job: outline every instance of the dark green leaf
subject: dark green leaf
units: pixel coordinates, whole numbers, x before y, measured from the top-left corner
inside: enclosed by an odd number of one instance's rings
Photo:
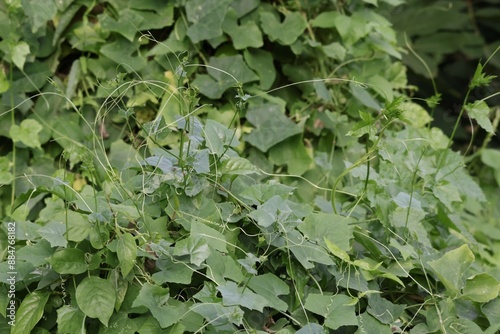
[[[277,296],[284,295],[289,295],[289,289],[288,285],[275,275],[271,273],[267,273],[259,276],[252,277],[248,283],[248,286],[255,292],[259,295],[267,299],[267,304],[271,307],[281,311],[285,312],[287,308],[287,304]]]
[[[241,306],[262,312],[264,307],[269,305],[266,297],[261,296],[255,293],[248,289],[242,287],[238,287],[234,282],[229,281],[223,286],[218,286],[217,289],[222,294],[224,306]]]
[[[174,301],[170,301],[169,290],[146,282],[142,287],[139,294],[133,303],[132,307],[144,306],[149,309],[154,318],[159,322],[162,328],[168,327],[178,322],[181,318],[185,311],[181,308],[177,307],[177,304],[169,305]]]
[[[115,290],[109,281],[100,278],[95,276],[91,276],[83,279],[76,289],[76,301],[81,311],[87,316],[93,318],[97,318],[106,326],[108,326],[108,322],[113,312],[116,299],[116,294]]]
[[[17,310],[15,320],[15,326],[11,326],[11,334],[30,334],[35,326],[42,317],[44,313],[44,309],[47,302],[49,298],[50,294],[49,292],[38,291],[34,291],[26,296]]]
[[[117,246],[117,254],[123,277],[127,276],[128,274],[134,267],[137,254],[137,246],[134,238],[130,233],[125,233],[118,239]]]
[[[85,272],[88,268],[86,262],[85,256],[85,252],[77,248],[70,248],[66,249],[63,249],[54,253],[48,260],[52,267],[57,273],[62,274],[79,274]]]
[[[287,45],[293,44],[302,33],[307,26],[307,23],[301,14],[297,12],[292,12],[287,14],[283,22],[281,22],[276,16],[269,12],[261,12],[260,14],[261,26],[263,30],[268,36],[271,41],[277,41],[282,44]]]

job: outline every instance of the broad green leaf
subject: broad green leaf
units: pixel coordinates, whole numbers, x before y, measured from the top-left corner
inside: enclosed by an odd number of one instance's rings
[[[361,121],[357,122],[346,135],[351,136],[360,137],[368,133],[370,138],[374,138],[377,132],[375,125],[375,121],[371,114],[360,110],[359,112]]]
[[[47,21],[51,20],[55,15],[57,11],[57,7],[53,0],[21,0],[23,10],[28,17],[30,21],[31,25],[31,29],[33,33],[37,32],[38,30],[46,25]]]
[[[139,12],[128,8],[124,8],[118,12],[118,19],[113,18],[112,16],[107,13],[97,16],[99,17],[99,21],[104,29],[115,32],[119,33],[131,42],[133,42],[136,34],[138,30],[139,25],[143,22],[144,18]]]
[[[476,102],[470,103],[465,106],[465,110],[466,110],[469,117],[476,120],[479,125],[485,130],[489,133],[494,134],[495,130],[489,118],[490,109],[485,102],[481,100],[477,100]]]
[[[354,334],[372,333],[383,334],[392,334],[391,327],[392,326],[383,324],[366,312],[358,316],[359,320],[359,325],[358,330]]]
[[[30,50],[29,46],[26,42],[22,41],[12,47],[11,56],[12,61],[18,68],[22,70],[26,61],[27,56],[30,54]]]
[[[467,298],[479,303],[485,303],[497,298],[498,298],[500,290],[500,282],[495,278],[486,273],[482,273],[467,279],[464,286],[462,294],[462,298]]]
[[[276,70],[273,63],[273,57],[271,53],[267,51],[259,49],[248,49],[243,52],[245,61],[251,69],[255,71],[258,74],[260,82],[260,89],[267,90],[271,88],[276,78]]]
[[[203,303],[199,304],[194,304],[190,310],[201,315],[212,325],[216,328],[220,327],[224,328],[227,332],[235,333],[236,329],[227,325],[231,323],[237,326],[243,325],[243,320],[244,314],[243,310],[236,306],[224,306],[220,303]]]
[[[264,45],[262,34],[259,28],[255,22],[251,20],[246,21],[240,25],[238,23],[238,13],[234,9],[230,8],[227,12],[222,25],[222,30],[230,36],[233,43],[233,45],[236,50],[240,50],[248,48],[260,48]]]
[[[500,308],[500,298],[496,298],[487,303],[482,305],[481,308],[482,313],[483,313],[488,320],[491,325],[496,324],[500,324],[500,314],[498,311]]]
[[[289,207],[284,199],[276,195],[275,195],[263,204],[259,206],[256,210],[250,212],[248,216],[257,221],[258,225],[264,227],[268,227],[275,224],[283,223],[292,213],[291,207]]]
[[[312,262],[328,265],[334,265],[334,262],[330,256],[324,248],[312,243],[308,241],[304,241],[303,236],[299,236],[299,233],[296,234],[292,233],[288,233],[289,242],[288,246],[290,250],[296,258],[302,265],[306,269],[311,269],[315,266]]]
[[[210,256],[206,261],[207,265],[207,277],[212,281],[219,285],[225,284],[225,279],[227,278],[237,283],[241,283],[245,277],[242,268],[242,261],[241,259],[237,262],[230,256],[226,254],[222,254],[219,252],[212,252]]]
[[[210,254],[210,249],[205,238],[198,236],[191,236],[176,243],[175,248],[173,254],[175,256],[189,256],[190,263],[194,264],[198,266],[208,258]]]
[[[60,274],[79,274],[87,271],[88,267],[86,262],[85,253],[83,250],[76,248],[66,248],[68,249],[63,249],[54,253],[48,260],[52,267],[54,271]]]
[[[354,304],[352,304],[354,298],[341,294],[331,296],[320,294],[310,293],[306,299],[304,307],[308,310],[325,318],[324,325],[334,330],[335,330],[343,326],[354,326],[358,325],[358,320],[355,312],[356,308]]]
[[[473,254],[467,245],[463,245],[453,250],[448,252],[440,258],[436,260],[428,262],[428,264],[432,270],[437,276],[440,282],[445,286],[447,294],[451,295],[451,297],[456,297],[460,292],[464,285],[463,279],[463,275],[473,262],[475,258]]]
[[[117,37],[115,41],[107,44],[100,48],[100,53],[108,58],[112,60],[127,72],[139,71],[144,68],[147,64],[145,57],[133,56],[134,53],[138,52],[138,45],[122,37]]]
[[[251,200],[255,205],[257,205],[267,201],[271,198],[275,196],[286,198],[293,193],[295,188],[282,184],[273,182],[269,182],[264,184],[256,184],[249,187],[245,189],[240,194],[243,198]]]
[[[0,94],[1,94],[9,90],[10,86],[10,82],[7,77],[4,71],[0,71]],[[16,66],[20,67],[15,62]],[[0,181],[1,183],[1,179],[0,177]],[[24,66],[24,63],[23,64]]]
[[[120,266],[123,276],[126,277],[133,268],[134,266],[137,254],[137,246],[134,237],[129,233],[125,233],[120,237],[118,238],[117,247],[117,255],[120,262]]]
[[[130,318],[128,313],[123,312],[114,312],[109,321],[108,327],[101,333],[106,334],[134,334],[138,332],[139,327],[139,323],[133,319]]]
[[[239,55],[229,56],[224,55],[210,58],[207,71],[210,75],[198,74],[192,84],[198,88],[202,94],[210,98],[215,99],[220,98],[225,91],[239,83],[245,83],[259,80],[259,78],[245,63],[242,56],[238,54]]]
[[[30,334],[35,326],[42,317],[44,313],[44,309],[47,302],[49,298],[50,294],[49,292],[39,291],[34,291],[26,296],[17,310],[16,315],[15,322],[15,326],[11,327],[11,334]]]
[[[403,111],[402,118],[408,123],[417,128],[422,128],[427,124],[432,121],[432,118],[426,110],[418,104],[410,102],[404,102],[399,106]]]
[[[358,84],[351,82],[350,81],[349,85],[351,92],[355,98],[359,100],[363,105],[376,111],[380,111],[381,107],[380,103],[376,100],[368,90],[367,88],[362,87]]]
[[[391,324],[396,322],[401,316],[405,310],[407,304],[395,304],[377,294],[373,294],[368,296],[368,305],[367,312],[384,324]]]
[[[48,263],[48,259],[52,256],[55,250],[51,247],[50,243],[46,240],[42,239],[36,243],[34,243],[24,246],[16,251],[16,257],[17,261],[26,261],[37,267],[44,265]]]
[[[227,252],[227,243],[225,238],[223,234],[216,230],[217,229],[212,228],[205,224],[197,221],[192,221],[190,228],[191,237],[197,239],[204,239],[208,245],[214,249],[224,253]]]
[[[271,41],[277,41],[284,45],[292,45],[302,33],[307,26],[307,24],[303,16],[297,12],[291,12],[286,15],[284,20],[282,23],[273,13],[267,12],[261,12],[260,15],[261,26],[263,30],[268,36]]]
[[[315,27],[324,28],[331,28],[335,26],[335,19],[340,15],[341,15],[339,12],[335,11],[329,11],[327,12],[322,12],[311,21],[311,26]]]
[[[279,166],[286,165],[288,173],[295,175],[301,175],[307,171],[311,167],[313,160],[311,156],[313,152],[308,152],[308,150],[304,144],[303,139],[301,135],[296,135],[278,143],[269,149],[269,160]]]
[[[219,170],[222,175],[239,175],[258,174],[259,170],[252,164],[246,159],[239,157],[232,157],[223,161]]]
[[[242,306],[254,310],[263,311],[263,308],[269,305],[266,297],[264,297],[253,292],[249,288],[245,289],[244,287],[238,287],[234,282],[228,281],[225,285],[217,287],[217,290],[222,294],[223,302],[223,306]]]
[[[323,45],[322,48],[323,51],[327,57],[342,61],[344,60],[346,55],[347,51],[341,44],[337,42],[333,42],[333,43],[327,45]]]
[[[309,241],[310,240],[322,245],[326,246],[325,239],[334,244],[342,250],[347,251],[351,250],[350,241],[353,237],[353,224],[354,220],[339,215],[319,213],[314,213],[305,218],[304,222],[297,227]]]
[[[81,311],[87,316],[93,318],[97,318],[106,326],[108,326],[108,322],[114,311],[114,307],[116,299],[116,295],[115,290],[110,282],[95,276],[91,276],[83,279],[76,289],[76,302]]]
[[[187,35],[189,36],[193,43],[197,43],[203,40],[206,40],[221,36],[223,34],[221,27],[229,5],[232,0],[191,0],[186,3],[186,12],[188,21],[192,23],[187,30]]]
[[[42,125],[37,121],[33,119],[26,119],[21,122],[19,126],[14,124],[10,127],[9,135],[14,142],[21,142],[25,145],[32,148],[40,148],[41,144],[39,138],[39,134],[42,130]]]
[[[277,310],[285,312],[287,309],[287,304],[277,296],[284,295],[288,295],[290,291],[289,290],[289,286],[283,281],[272,273],[267,273],[262,275],[252,277],[248,283],[248,286],[255,292],[259,295],[267,299],[267,305]]]
[[[330,332],[322,326],[318,325],[320,324],[313,323],[309,323],[296,332],[294,333],[297,334],[326,334]]]
[[[324,238],[324,242],[326,245],[329,251],[335,256],[343,261],[348,263],[352,263],[349,254],[345,251],[341,249],[335,244],[326,238]]]
[[[79,309],[69,305],[63,305],[62,307],[57,309],[57,317],[58,333],[70,334],[73,333],[85,333],[85,314]]]
[[[146,283],[142,286],[139,294],[134,301],[132,307],[145,306],[151,313],[155,319],[159,322],[161,327],[164,328],[168,327],[178,322],[181,318],[185,311],[181,308],[177,307],[177,303],[172,303],[169,294],[169,290],[149,283]]]
[[[210,153],[220,156],[227,151],[227,146],[232,147],[239,145],[239,142],[234,130],[231,130],[219,123],[209,119],[206,123],[204,131],[205,133],[206,144],[210,151]]]
[[[59,247],[57,246],[66,247],[67,245],[67,240],[65,236],[66,230],[66,226],[60,222],[52,221],[42,227],[38,230],[38,234],[45,239],[50,243],[52,247]]]
[[[486,148],[481,150],[481,161],[486,165],[494,169],[500,169],[500,150],[496,149],[490,149]]]
[[[251,144],[263,152],[267,152],[271,147],[284,140],[294,135],[301,133],[302,131],[301,127],[288,119],[288,118],[279,111],[279,106],[271,104],[265,104],[252,108],[247,111],[246,118],[255,127],[250,134],[246,136],[246,140]]]
[[[159,285],[163,284],[167,282],[171,283],[188,284],[191,282],[191,278],[193,274],[194,270],[184,263],[180,262],[174,262],[168,258],[163,259],[156,260],[156,268],[160,270],[159,272],[155,272],[152,276],[153,281]]]
[[[233,0],[230,6],[237,12],[238,16],[238,18],[240,18],[252,11],[258,7],[260,3],[260,0]]]

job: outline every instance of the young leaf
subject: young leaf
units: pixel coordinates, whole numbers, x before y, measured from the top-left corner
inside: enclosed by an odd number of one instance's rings
[[[52,266],[53,270],[60,274],[79,274],[84,272],[88,269],[86,264],[85,253],[83,250],[76,248],[67,248],[56,252],[47,260]]]
[[[40,148],[41,146],[39,134],[42,130],[42,125],[37,121],[33,119],[26,119],[21,122],[20,126],[13,124],[9,131],[9,135],[14,142],[21,142],[25,145],[32,148]]]
[[[229,281],[223,286],[218,286],[217,289],[222,295],[223,299],[223,306],[242,306],[254,310],[263,311],[263,308],[269,305],[267,298],[264,297],[253,292],[249,289],[246,289],[242,287],[238,287],[234,282]]]
[[[495,278],[486,273],[482,273],[467,279],[463,292],[462,298],[467,298],[479,303],[485,303],[490,301],[496,298],[498,298],[500,290],[500,282]]]
[[[117,254],[123,276],[126,277],[131,270],[133,269],[135,262],[137,254],[137,246],[134,237],[129,233],[125,233],[118,239],[117,246]]]
[[[483,72],[483,65],[479,62],[473,77],[469,85],[469,88],[472,89],[477,88],[475,87],[485,86],[489,85],[494,78],[496,78],[496,76],[490,75],[491,76],[486,76]]]
[[[489,133],[494,134],[495,130],[488,116],[489,116],[490,110],[487,104],[484,101],[478,100],[476,102],[470,103],[465,106],[465,109],[470,117],[473,119],[475,119],[480,126]]]
[[[44,313],[44,309],[47,302],[49,298],[50,294],[49,292],[39,291],[34,291],[26,296],[19,307],[17,311],[16,316],[15,326],[11,326],[11,334],[30,334],[35,326],[42,317]]]
[[[85,321],[85,315],[82,311],[75,307],[68,305],[63,305],[61,308],[57,309],[57,316],[58,332],[63,333],[85,333],[85,327],[84,329]]]
[[[97,318],[106,326],[108,326],[108,322],[114,311],[116,296],[115,290],[110,282],[104,279],[102,279],[96,276],[91,276],[83,279],[76,289],[76,302],[81,311],[87,316],[93,318]]]
[[[465,245],[448,252],[440,258],[436,260],[428,262],[428,264],[437,276],[439,280],[445,287],[447,293],[454,297],[456,297],[460,292],[464,284],[462,277],[465,272],[470,266],[474,260],[475,257],[467,245]]]
[[[164,328],[168,327],[176,323],[181,319],[182,315],[185,311],[181,308],[171,305],[169,305],[171,301],[170,302],[169,290],[146,282],[142,287],[139,294],[134,301],[132,307],[144,306],[149,309],[154,318],[159,322],[161,327]]]
[[[324,325],[334,330],[336,330],[343,326],[353,326],[358,325],[358,320],[355,313],[355,305],[351,305],[353,298],[342,294],[340,294],[333,296],[329,296],[320,294],[310,293],[307,298],[304,307],[308,310],[325,318]]]

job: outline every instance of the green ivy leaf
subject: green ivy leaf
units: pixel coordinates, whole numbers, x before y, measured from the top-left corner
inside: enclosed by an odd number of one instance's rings
[[[109,281],[92,275],[91,277],[87,277],[82,280],[76,289],[76,302],[81,311],[87,316],[93,318],[97,318],[106,326],[108,326],[108,322],[114,311],[114,307],[116,299],[116,295],[115,290]]]
[[[223,161],[219,170],[222,175],[246,175],[259,173],[258,167],[256,167],[246,159],[239,157],[232,157]]]
[[[168,327],[178,322],[181,318],[185,311],[181,308],[177,307],[177,304],[169,305],[171,302],[169,294],[169,290],[146,282],[141,288],[139,294],[133,302],[132,307],[145,306],[151,313],[155,319],[159,322],[161,327],[164,328]]]
[[[62,307],[57,309],[57,317],[58,333],[85,333],[85,314],[81,310],[70,305],[63,305]]]
[[[54,17],[57,12],[57,7],[53,0],[21,0],[23,10],[28,17],[30,21],[31,25],[31,30],[34,34],[36,32],[46,25],[47,21],[49,21]]]
[[[302,131],[301,127],[288,119],[288,118],[279,111],[279,106],[271,104],[265,104],[252,108],[247,111],[246,118],[255,128],[250,134],[245,137],[248,142],[263,152],[267,152],[274,145],[294,135],[301,133]]]
[[[243,54],[245,61],[251,69],[255,71],[258,74],[260,82],[260,88],[263,90],[269,90],[272,86],[276,78],[276,70],[273,61],[273,57],[271,53],[267,51],[259,49],[246,49]]]
[[[186,7],[187,18],[189,22],[194,23],[187,29],[187,35],[189,36],[193,43],[197,43],[203,40],[207,40],[221,36],[223,33],[221,27],[229,5],[233,1],[229,0],[191,0],[186,3]]]
[[[262,312],[264,307],[266,307],[268,304],[267,298],[261,296],[253,292],[249,289],[245,289],[244,287],[238,287],[234,282],[228,281],[225,285],[217,287],[217,290],[222,294],[224,306],[241,306],[245,307],[249,309],[256,310]]]
[[[14,142],[20,142],[29,147],[34,148],[41,148],[41,142],[40,144],[39,134],[42,130],[42,125],[37,121],[33,119],[26,119],[21,122],[20,126],[13,124],[10,129],[9,134],[11,138]]]
[[[476,102],[470,103],[465,106],[465,109],[470,117],[473,119],[475,119],[480,126],[489,133],[494,134],[495,131],[491,122],[489,118],[490,109],[485,102],[481,100],[477,100]]]
[[[239,145],[239,142],[234,130],[231,130],[219,123],[209,119],[206,121],[205,130],[204,128],[205,133],[206,145],[209,149],[211,153],[220,156],[227,151],[227,146],[231,147],[235,147]]]
[[[341,294],[333,296],[324,295],[320,294],[310,293],[306,299],[304,307],[308,310],[325,318],[324,325],[334,330],[336,330],[343,326],[354,326],[358,325],[358,320],[355,313],[355,305],[352,303],[354,298]]]
[[[63,249],[54,253],[47,261],[52,265],[53,270],[60,274],[79,274],[88,270],[85,257],[85,253],[83,250],[76,248],[69,248],[67,249]]]
[[[238,14],[234,9],[230,8],[226,14],[224,21],[222,25],[222,30],[230,36],[233,43],[234,48],[237,50],[241,50],[249,48],[260,48],[264,45],[262,34],[259,28],[255,22],[251,20],[246,21],[242,24],[238,26]]]
[[[48,241],[49,241],[52,247],[59,247],[57,246],[66,247],[67,245],[67,240],[65,236],[66,230],[66,226],[60,222],[52,221],[39,229],[38,232],[39,235]]]
[[[29,46],[26,42],[22,41],[13,46],[13,47],[11,51],[11,57],[12,61],[18,68],[22,70],[26,61],[27,56],[30,54],[30,48]]]
[[[433,261],[428,262],[428,264],[432,270],[437,276],[441,283],[445,286],[447,295],[448,293],[452,297],[456,297],[460,292],[464,285],[462,277],[465,272],[471,265],[475,258],[468,245],[464,245],[446,253],[446,254],[438,259]]]
[[[194,264],[198,266],[209,257],[210,253],[210,249],[205,238],[191,236],[176,243],[175,248],[173,254],[175,256],[190,256],[190,263]]]
[[[482,273],[467,279],[465,285],[463,289],[463,293],[461,297],[469,299],[479,303],[486,303],[494,299],[498,298],[500,290],[500,282],[495,278],[488,274]]]
[[[16,313],[16,317],[15,326],[11,327],[11,334],[30,334],[35,326],[42,317],[44,313],[44,309],[47,302],[49,298],[50,294],[49,292],[38,291],[34,291],[26,296],[19,307]]]
[[[289,295],[289,286],[283,281],[275,275],[271,273],[267,273],[262,275],[252,277],[248,283],[248,286],[255,292],[259,295],[267,299],[267,305],[278,310],[285,312],[287,309],[287,304],[277,296],[284,295]]]
[[[286,15],[284,21],[280,22],[279,18],[272,13],[268,12],[261,12],[260,14],[261,26],[263,30],[268,36],[271,41],[277,41],[284,45],[292,45],[302,33],[307,26],[307,24],[303,16],[297,12],[293,12]]]
[[[134,238],[130,233],[126,233],[118,238],[117,247],[117,254],[123,276],[126,277],[133,268],[134,267],[137,254],[137,246]]]

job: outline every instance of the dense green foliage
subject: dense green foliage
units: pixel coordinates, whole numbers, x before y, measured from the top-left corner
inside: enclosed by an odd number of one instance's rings
[[[495,49],[480,61],[461,95],[459,117],[468,116],[484,134],[482,142],[464,155],[451,149],[459,124],[454,122],[450,137],[429,124],[441,97],[436,90],[419,105],[411,98],[417,89],[407,83],[408,56],[428,52],[437,62],[420,57],[433,70],[441,60],[433,48],[410,51],[390,22],[408,8],[404,0],[298,1],[267,2],[256,0],[5,1],[0,2],[0,52],[2,59],[0,121],[0,250],[0,333],[340,333],[496,333],[500,328],[500,207],[500,151],[487,147],[500,122],[500,109],[489,102],[495,93],[477,99],[471,92],[496,84],[487,70],[494,61]],[[9,326],[9,296],[15,287],[15,327]],[[8,278],[15,271],[15,284]]]

